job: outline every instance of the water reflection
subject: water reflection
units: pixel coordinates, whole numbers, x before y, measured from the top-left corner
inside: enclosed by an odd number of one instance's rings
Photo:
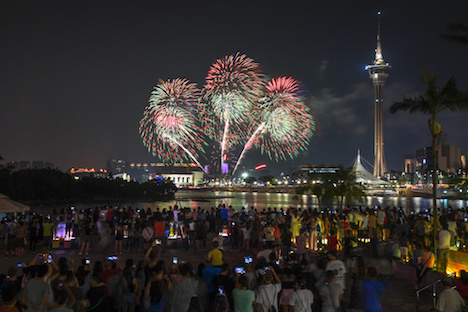
[[[318,202],[315,196],[284,193],[232,192],[210,191],[180,191],[176,193],[177,200],[189,207],[197,206],[205,209],[209,209],[218,205],[225,200],[228,204],[233,206],[237,211],[243,207],[253,207],[257,209],[276,208],[281,208],[285,209],[291,206],[304,209],[309,208],[318,208]],[[388,196],[369,196],[362,202],[357,202],[353,203],[352,207],[373,207],[377,206],[384,207],[399,207],[408,214],[412,212],[418,213],[424,210],[432,210],[432,198]],[[439,199],[438,206],[445,209],[450,207],[453,209],[466,208],[468,204],[468,200],[457,200]],[[322,204],[323,208],[339,209],[339,202]],[[155,203],[155,206],[162,207],[173,206],[175,201],[171,202],[161,202]]]
[[[177,205],[194,209],[200,207],[203,209],[210,209],[217,206],[223,202],[233,206],[237,211],[245,207],[253,207],[257,209],[280,208],[286,209],[290,207],[297,207],[303,209],[311,208],[318,209],[318,202],[316,196],[300,195],[285,193],[229,192],[221,191],[200,191],[180,191],[176,193],[176,199],[172,201],[148,203],[150,202],[138,202],[112,203],[112,205],[131,207],[134,209],[145,209],[149,208],[153,210],[157,207],[162,208]],[[408,214],[412,212],[418,213],[424,210],[432,210],[432,198],[426,198],[416,197],[380,196],[371,197],[369,196],[362,202],[353,203],[352,207],[373,207],[377,206],[386,207],[395,207],[400,208]],[[452,200],[442,199],[438,201],[439,207],[457,209],[468,207],[468,200]],[[53,209],[69,208],[72,205],[57,205],[53,206],[31,206],[31,210],[46,215],[51,213]],[[104,206],[107,204],[75,204],[75,209],[85,209],[92,208],[96,206]],[[336,202],[331,204],[322,204],[322,208],[338,209],[340,203]]]

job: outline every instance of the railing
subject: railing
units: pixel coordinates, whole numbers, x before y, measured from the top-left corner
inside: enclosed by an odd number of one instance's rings
[[[432,299],[433,309],[437,308],[436,307],[437,302],[437,298],[436,285],[442,282],[441,278],[431,284],[421,288],[416,291],[416,310],[419,311],[419,307],[422,305],[426,303],[426,302],[421,303],[420,298],[420,293],[424,291],[432,288]],[[447,277],[451,277],[456,276],[456,272],[447,275]],[[451,288],[456,288],[456,286],[455,286]]]

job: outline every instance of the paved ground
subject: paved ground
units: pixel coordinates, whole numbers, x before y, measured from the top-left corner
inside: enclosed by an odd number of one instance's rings
[[[398,279],[391,276],[391,264],[386,260],[379,260],[370,258],[368,262],[376,262],[372,264],[378,265],[387,276],[379,278],[385,284],[385,294],[381,297],[384,307],[384,311],[405,312],[412,312],[416,311],[416,296],[413,284],[403,279]],[[64,256],[73,258],[76,264],[80,263],[84,257],[88,257],[92,262],[100,260],[104,261],[108,255],[113,254],[113,250],[110,246],[101,244],[98,248],[92,249],[88,255],[79,255],[77,249],[67,250],[51,250],[55,259]],[[207,252],[199,253],[194,253],[193,248],[186,252],[183,248],[167,248],[165,253],[162,253],[162,257],[167,263],[171,262],[173,257],[177,257],[180,260],[185,260],[190,261],[196,267],[200,262],[204,262],[204,258]],[[30,263],[36,254],[31,252],[26,252],[24,255],[8,258],[3,255],[0,258],[0,273],[6,274],[9,267],[15,266],[19,263]],[[249,254],[241,250],[235,251],[227,248],[225,252],[226,261],[233,266],[238,265],[243,263],[243,257]],[[125,252],[117,256],[124,262],[127,258],[131,258],[137,261],[143,258],[143,252]],[[419,311],[429,311],[432,305],[425,305]],[[430,291],[423,297],[430,302]]]

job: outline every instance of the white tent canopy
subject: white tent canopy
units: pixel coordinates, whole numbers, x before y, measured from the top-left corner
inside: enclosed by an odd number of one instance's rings
[[[5,213],[22,212],[30,210],[29,206],[20,203],[10,199],[9,197],[5,195],[0,193],[0,213]]]
[[[356,182],[359,183],[375,186],[377,186],[392,185],[389,182],[379,179],[372,174],[368,171],[366,170],[361,161],[360,151],[358,151],[358,154],[356,159],[353,165],[353,169],[355,173],[356,178]]]

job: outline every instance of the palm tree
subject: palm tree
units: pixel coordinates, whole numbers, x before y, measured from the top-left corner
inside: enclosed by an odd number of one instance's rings
[[[327,181],[319,181],[315,183],[309,183],[300,187],[296,188],[296,194],[301,195],[306,194],[311,195],[315,195],[317,198],[319,209],[319,211],[322,211],[322,202],[325,200],[334,198],[333,197],[333,185]]]
[[[468,94],[458,89],[455,78],[450,78],[446,84],[440,88],[437,85],[437,80],[435,76],[426,72],[423,76],[423,81],[426,87],[425,93],[419,96],[412,98],[408,98],[404,97],[402,101],[394,103],[389,110],[393,114],[399,111],[407,111],[411,114],[420,113],[431,115],[428,121],[429,128],[432,138],[432,148],[433,166],[432,173],[433,195],[433,231],[434,249],[437,250],[437,243],[436,236],[438,225],[437,194],[437,142],[436,140],[441,131],[441,127],[437,122],[437,116],[440,112],[448,110],[452,112],[456,112],[468,107]]]
[[[452,34],[444,34],[443,33],[442,38],[446,39],[463,44],[464,45],[468,45],[468,26],[464,25],[460,23],[452,23],[448,25],[447,26],[447,30]]]
[[[340,213],[342,213],[345,202],[349,203],[356,200],[363,201],[365,196],[364,189],[362,185],[356,183],[356,177],[354,171],[352,167],[346,168],[341,167],[337,172],[336,179],[333,183],[334,187],[333,191],[334,197],[338,199],[340,206]]]

